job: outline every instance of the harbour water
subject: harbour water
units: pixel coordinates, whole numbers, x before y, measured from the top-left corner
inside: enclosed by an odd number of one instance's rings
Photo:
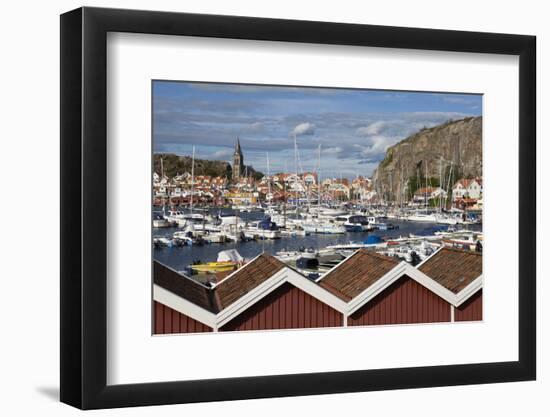
[[[305,236],[286,237],[274,240],[262,240],[242,242],[233,242],[221,244],[209,244],[201,246],[163,247],[154,249],[154,259],[174,269],[180,271],[190,264],[197,261],[205,262],[216,261],[219,252],[224,250],[235,249],[245,258],[250,259],[263,252],[274,254],[279,251],[307,249],[312,248],[316,250],[324,248],[330,245],[364,241],[370,235],[375,235],[384,239],[389,238],[405,237],[411,234],[428,236],[439,230],[445,230],[447,226],[433,223],[424,223],[387,219],[386,221],[399,227],[392,230],[377,230],[369,232],[350,232],[343,234],[312,234]],[[153,229],[153,237],[165,236],[170,237],[180,228]],[[244,220],[256,220],[264,217],[263,212],[253,212],[249,213],[237,213]],[[479,231],[483,228],[480,224],[460,226],[459,228]]]

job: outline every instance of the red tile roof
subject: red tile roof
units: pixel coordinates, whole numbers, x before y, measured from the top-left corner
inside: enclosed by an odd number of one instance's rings
[[[397,259],[378,254],[367,250],[361,249],[345,260],[339,265],[322,277],[319,283],[320,286],[347,302],[354,298],[377,281],[401,262]]]
[[[285,267],[285,264],[268,254],[262,254],[233,273],[219,280],[215,287],[210,288],[197,282],[192,278],[183,275],[154,260],[154,283],[167,290],[213,313],[217,313],[232,304]]]
[[[276,273],[285,267],[285,264],[272,256],[264,253],[247,264],[222,281],[215,287],[216,295],[222,309],[227,307],[268,279]]]
[[[175,294],[208,311],[216,313],[220,310],[216,302],[210,289],[188,277],[181,274],[176,271],[171,269],[157,261],[153,261],[153,280],[155,284]]]
[[[425,274],[455,294],[459,292],[482,274],[482,255],[476,252],[467,251],[451,248],[444,247],[433,255],[421,265],[418,269]]]

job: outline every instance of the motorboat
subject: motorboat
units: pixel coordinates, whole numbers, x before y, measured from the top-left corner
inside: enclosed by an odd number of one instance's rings
[[[311,233],[326,234],[343,234],[347,232],[344,226],[333,223],[328,222],[316,221],[312,221],[310,222],[305,222],[301,225],[305,232]]]
[[[155,248],[171,247],[174,245],[173,244],[172,240],[166,237],[154,237],[153,240],[153,246],[154,244]]]
[[[375,230],[371,223],[367,217],[363,215],[359,215],[355,214],[356,215],[351,215],[339,216],[335,218],[335,222],[337,222],[344,226],[347,232],[359,232]]]
[[[281,234],[276,224],[272,222],[270,217],[267,217],[263,220],[255,221],[246,226],[243,231],[245,236],[252,239],[277,239],[281,237]]]
[[[185,217],[185,213],[183,211],[175,210],[170,210],[169,209],[168,214],[164,215],[164,218],[173,224],[177,224],[180,228],[184,226],[188,223],[188,219]]]
[[[152,224],[154,228],[165,228],[172,227],[173,223],[166,219],[163,215],[159,214],[153,214]]]

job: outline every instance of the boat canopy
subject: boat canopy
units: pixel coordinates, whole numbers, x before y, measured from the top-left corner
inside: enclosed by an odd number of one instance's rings
[[[231,250],[220,251],[218,254],[217,261],[220,262],[242,262],[244,259],[239,253],[238,251],[234,249],[229,249]]]
[[[384,241],[380,236],[374,235],[369,235],[365,241],[363,242],[366,244],[378,244],[384,242]]]

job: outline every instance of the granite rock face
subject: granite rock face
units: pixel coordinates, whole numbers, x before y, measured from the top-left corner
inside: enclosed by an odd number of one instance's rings
[[[414,177],[425,177],[440,178],[440,171],[450,173],[451,166],[453,170],[452,182],[456,181],[458,176],[469,178],[482,175],[482,117],[478,116],[449,122],[430,128],[423,129],[387,149],[385,157],[373,174],[373,180],[375,188],[378,192],[386,196],[391,195],[395,196],[402,192],[408,179]]]

